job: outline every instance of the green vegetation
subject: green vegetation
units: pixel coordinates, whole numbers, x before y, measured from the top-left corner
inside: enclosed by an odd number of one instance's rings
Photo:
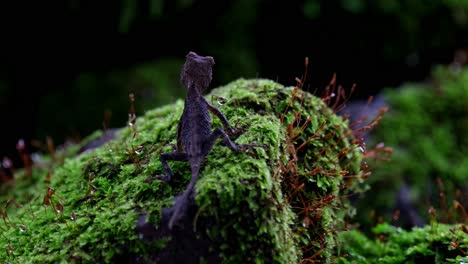
[[[342,247],[340,251],[348,256],[340,259],[340,263],[466,263],[468,259],[468,230],[466,226],[468,216],[463,202],[467,202],[468,148],[468,74],[468,68],[439,66],[434,69],[432,78],[428,83],[416,84],[407,84],[397,90],[387,89],[384,94],[390,109],[373,132],[371,141],[382,141],[394,149],[390,160],[381,164],[373,173],[368,182],[372,190],[363,195],[357,206],[358,215],[357,222],[361,228],[340,233]],[[414,209],[429,225],[404,230],[413,223],[399,217],[400,213],[392,213],[398,209],[404,210],[409,208]],[[402,194],[398,194],[399,190],[406,187],[410,189],[407,204],[395,204]],[[376,212],[372,218],[370,211]],[[372,221],[379,223],[374,227]]]
[[[381,263],[385,264],[396,263],[466,263],[468,260],[466,254],[468,250],[468,234],[466,229],[462,230],[463,226],[461,224],[453,225],[434,223],[423,228],[414,228],[410,231],[406,231],[400,228],[385,223],[380,224],[373,228],[373,233],[376,238],[371,239],[356,230],[348,231],[339,234],[344,241],[342,249],[349,257],[339,259],[339,263],[352,263],[357,264],[364,263]]]
[[[206,96],[207,100],[213,100],[232,122],[245,130],[235,141],[239,143],[255,142],[269,145],[268,151],[259,148],[249,153],[235,153],[218,143],[207,158],[196,186],[198,211],[194,223],[198,233],[209,237],[213,250],[218,252],[224,263],[238,263],[244,261],[259,263],[295,263],[302,259],[330,261],[335,254],[336,232],[343,228],[345,219],[353,214],[344,194],[360,190],[363,172],[360,168],[362,156],[347,123],[321,100],[297,88],[285,87],[269,80],[245,80],[241,79],[214,90]],[[70,263],[107,263],[133,255],[147,256],[163,248],[171,238],[164,238],[148,244],[140,240],[135,230],[137,219],[140,214],[149,214],[149,220],[158,224],[162,208],[171,206],[173,197],[184,189],[190,177],[188,164],[181,162],[170,163],[177,177],[169,184],[159,181],[146,184],[145,179],[156,173],[163,173],[158,154],[172,150],[171,144],[175,144],[176,127],[183,108],[183,101],[178,99],[175,103],[149,111],[137,118],[135,126],[119,129],[115,139],[96,149],[77,154],[78,145],[64,152],[36,157],[31,178],[21,171],[17,171],[14,182],[2,185],[2,201],[7,202],[0,225],[2,232],[0,243],[8,250],[0,252],[0,258],[19,263],[65,262]],[[80,144],[101,138],[103,132],[97,131]],[[214,120],[214,126],[220,126],[219,120]]]
[[[456,201],[462,203],[467,201],[468,189],[467,179],[468,171],[468,117],[468,69],[456,70],[445,67],[438,67],[434,72],[433,77],[430,83],[415,84],[407,84],[397,90],[389,88],[384,94],[390,109],[379,125],[373,132],[373,140],[383,141],[387,146],[391,146],[394,151],[390,161],[382,163],[369,179],[373,191],[366,193],[358,207],[361,217],[359,223],[369,226],[370,216],[370,210],[375,210],[377,215],[389,220],[396,207],[396,202],[400,188],[405,185],[410,188],[409,201],[422,218],[429,219],[428,208],[433,207],[438,209],[437,219],[442,222],[465,222],[467,217],[458,209],[452,205]]]

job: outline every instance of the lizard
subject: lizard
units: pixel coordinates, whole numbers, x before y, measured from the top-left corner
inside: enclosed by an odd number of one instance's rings
[[[180,77],[180,81],[187,91],[184,103],[184,108],[177,127],[177,142],[174,152],[162,153],[159,158],[163,168],[167,174],[153,176],[169,183],[173,177],[173,171],[166,161],[189,161],[191,170],[191,179],[181,197],[177,198],[173,210],[173,212],[168,224],[170,230],[181,219],[187,209],[189,201],[194,196],[194,187],[198,179],[200,168],[205,158],[209,153],[218,139],[221,138],[227,147],[234,151],[238,152],[249,147],[262,146],[254,143],[242,144],[238,145],[232,142],[229,136],[237,133],[223,113],[204,99],[202,95],[203,91],[208,87],[212,79],[212,68],[215,63],[213,57],[209,56],[201,56],[191,51],[186,56],[186,60],[182,68]],[[211,124],[211,120],[209,112],[219,118],[225,130],[218,127],[212,131]]]

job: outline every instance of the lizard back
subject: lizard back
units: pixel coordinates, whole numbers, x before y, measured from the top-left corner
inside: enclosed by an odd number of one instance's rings
[[[203,145],[211,133],[211,119],[205,101],[201,98],[197,98],[195,99],[189,99],[185,101],[185,105],[183,113],[181,117],[179,125],[180,125],[178,139],[180,144],[187,154],[191,157],[201,156],[203,152]]]

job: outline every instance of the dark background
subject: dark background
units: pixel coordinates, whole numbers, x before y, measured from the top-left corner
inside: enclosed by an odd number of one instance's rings
[[[353,98],[358,99],[377,94],[384,87],[396,87],[405,81],[425,81],[434,65],[450,63],[456,50],[467,47],[467,5],[463,1],[345,0],[270,1],[254,0],[224,1],[213,0],[199,1],[194,0],[96,1],[65,0],[61,1],[15,1],[0,4],[0,109],[2,118],[0,148],[0,157],[8,156],[18,163],[19,159],[15,147],[17,140],[24,137],[28,145],[32,139],[44,141],[50,135],[58,145],[70,138],[83,137],[102,126],[105,111],[111,111],[110,125],[114,127],[125,126],[129,104],[128,93],[135,92],[137,115],[142,115],[144,111],[183,97],[184,92],[178,81],[180,69],[188,51],[214,56],[216,62],[212,87],[225,84],[237,78],[270,78],[286,85],[295,85],[294,79],[303,73],[303,62],[306,55],[310,60],[308,89],[323,88],[336,72],[340,84],[349,89],[354,82],[358,87]]]

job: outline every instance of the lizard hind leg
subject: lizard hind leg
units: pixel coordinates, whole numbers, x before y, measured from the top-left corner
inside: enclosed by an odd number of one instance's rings
[[[232,150],[237,152],[249,147],[256,147],[261,146],[261,145],[253,143],[245,144],[240,144],[238,145],[233,142],[232,141],[229,137],[225,131],[218,127],[210,135],[205,142],[203,148],[203,155],[207,155],[210,151],[216,142],[217,138],[221,138],[227,147],[228,147]]]
[[[158,175],[153,176],[145,180],[145,182],[150,182],[156,179],[160,179],[165,181],[168,182],[172,179],[173,175],[173,171],[172,170],[168,164],[167,161],[171,160],[174,161],[188,161],[188,155],[187,153],[179,152],[172,152],[168,153],[162,153],[160,156],[160,161],[164,170],[166,171],[166,174]]]

